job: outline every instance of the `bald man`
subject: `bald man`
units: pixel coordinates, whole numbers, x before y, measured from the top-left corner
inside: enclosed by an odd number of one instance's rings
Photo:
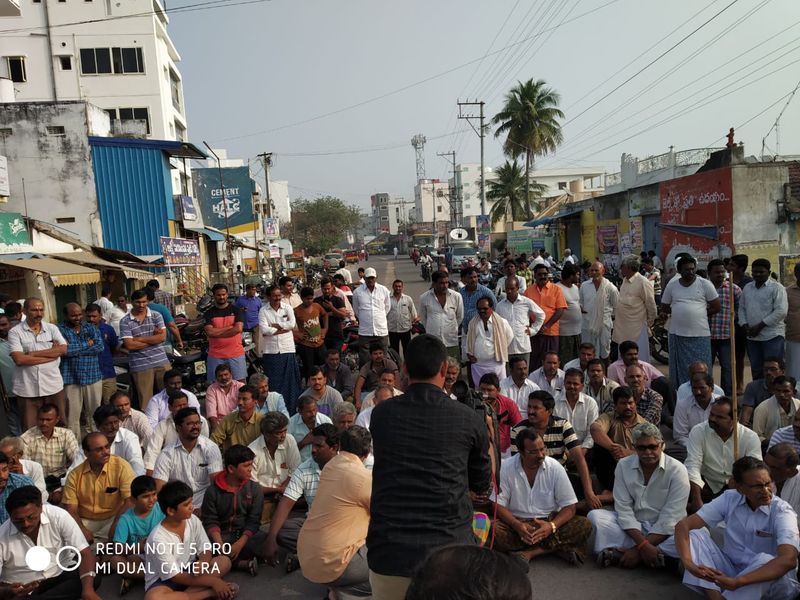
[[[589,274],[590,280],[582,285],[579,293],[582,318],[581,341],[585,343],[590,343],[594,345],[598,357],[605,360],[609,357],[612,332],[612,317],[619,298],[619,293],[616,287],[604,277],[605,269],[602,263],[596,261],[589,267]]]

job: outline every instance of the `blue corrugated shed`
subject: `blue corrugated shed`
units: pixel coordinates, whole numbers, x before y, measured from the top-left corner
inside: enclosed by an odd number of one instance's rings
[[[173,141],[90,137],[95,182],[105,247],[127,251],[136,255],[161,255],[160,237],[169,235],[168,220],[175,220],[169,156],[204,157],[203,153],[190,144]]]

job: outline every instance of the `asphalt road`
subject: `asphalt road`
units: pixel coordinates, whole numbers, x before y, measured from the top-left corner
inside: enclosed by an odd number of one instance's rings
[[[609,600],[666,600],[694,598],[698,597],[682,586],[677,574],[642,569],[631,571],[616,569],[600,570],[591,559],[582,567],[574,568],[554,557],[544,557],[531,564],[530,576],[535,600],[571,600],[576,599]],[[236,572],[228,578],[241,586],[240,598],[255,598],[320,599],[326,595],[326,587],[311,583],[304,579],[299,571],[286,575],[280,567],[274,568],[262,565],[256,578]],[[404,280],[406,293],[416,300],[430,285],[422,281],[419,271],[407,257],[400,257],[396,262],[390,257],[371,257],[370,262],[360,266],[372,266],[377,270],[379,282],[390,287],[393,280],[397,278]],[[100,594],[103,599],[118,598],[119,580],[118,576],[106,576],[101,586]],[[140,600],[144,597],[143,588],[140,584],[124,597],[133,600]]]

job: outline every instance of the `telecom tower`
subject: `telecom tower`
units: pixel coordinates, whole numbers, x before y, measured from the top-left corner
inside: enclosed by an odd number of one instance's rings
[[[424,146],[427,140],[423,134],[417,134],[411,139],[411,143],[415,150],[416,154],[416,173],[418,182],[425,179],[425,169]]]

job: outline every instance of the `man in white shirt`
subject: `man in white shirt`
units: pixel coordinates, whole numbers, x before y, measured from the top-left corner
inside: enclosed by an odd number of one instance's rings
[[[176,370],[168,370],[163,377],[164,389],[150,399],[144,411],[150,423],[151,427],[155,429],[158,423],[169,417],[171,413],[168,400],[170,392],[176,391],[180,391],[184,393],[188,400],[188,405],[195,408],[200,412],[200,404],[195,395],[191,392],[182,388],[182,375]]]
[[[740,457],[749,456],[762,459],[760,442],[755,433],[733,420],[731,400],[724,396],[719,398],[712,404],[707,422],[696,425],[690,432],[687,447],[687,458],[685,464],[690,479],[691,491],[689,507],[691,512],[695,512],[708,502],[722,494],[725,490],[732,475],[733,464]],[[733,455],[733,426],[738,427],[738,456]]]
[[[159,422],[152,434],[145,442],[144,462],[146,474],[152,475],[156,460],[163,449],[174,446],[178,441],[178,433],[173,418],[179,411],[189,406],[187,394],[182,390],[170,392],[168,399],[170,414],[167,418]],[[207,438],[211,435],[209,425],[205,417],[201,416],[201,435]]]
[[[145,474],[140,440],[134,433],[121,427],[121,412],[111,404],[98,406],[93,415],[93,419],[96,429],[105,435],[111,447],[111,454],[126,459],[137,476]],[[81,452],[73,463],[73,467],[84,459]]]
[[[261,347],[263,368],[273,390],[281,394],[290,413],[294,411],[297,398],[301,392],[299,367],[297,361],[293,333],[297,325],[295,314],[292,306],[283,301],[280,288],[273,285],[267,291],[269,301],[263,305],[259,312],[259,327],[262,337]]]
[[[613,317],[619,297],[619,291],[609,280],[604,277],[605,269],[602,263],[596,261],[591,264],[589,271],[590,280],[581,285],[579,295],[582,315],[581,336],[582,341],[592,343],[599,354],[600,358],[607,359],[610,353],[610,346],[612,337]]]
[[[432,288],[421,295],[419,317],[427,333],[441,339],[447,348],[448,355],[456,359],[460,359],[459,327],[464,317],[463,297],[458,292],[449,289],[449,276],[447,272],[437,271],[432,274]]]
[[[652,567],[664,567],[664,556],[677,557],[673,536],[676,523],[685,517],[690,485],[686,468],[677,460],[664,453],[664,441],[659,428],[649,422],[635,426],[632,433],[635,454],[621,458],[616,466],[614,488],[614,511],[594,510],[587,515],[595,531],[594,553],[598,554],[598,565],[605,567],[616,565],[631,569],[641,564]]]
[[[519,277],[515,277],[506,279],[504,299],[498,302],[495,311],[511,325],[514,334],[508,349],[509,357],[509,371],[511,367],[511,360],[517,357],[524,358],[525,362],[529,364],[531,347],[530,338],[538,332],[544,322],[545,314],[543,310],[530,299],[520,294],[521,290],[518,281]]]
[[[348,268],[347,268],[344,260],[339,261],[339,268],[335,271],[334,275],[341,275],[348,286],[352,283],[352,275]]]
[[[599,409],[594,399],[584,393],[583,373],[578,369],[568,369],[564,375],[564,391],[555,398],[555,406],[553,414],[558,417],[565,419],[571,423],[582,449],[586,453],[595,445],[589,430],[591,425],[599,416]]]
[[[588,363],[596,358],[596,350],[594,345],[588,342],[584,342],[579,345],[578,357],[571,360],[565,364],[563,364],[563,370],[566,371],[572,368],[578,369],[582,371],[584,375],[584,384],[588,385],[589,381],[588,370]]]
[[[796,412],[794,416],[792,424],[778,429],[774,432],[769,441],[768,448],[780,443],[789,443],[800,454],[800,412]]]
[[[500,301],[506,297],[506,285],[508,281],[516,280],[518,284],[518,292],[524,292],[527,286],[525,278],[516,274],[516,265],[513,260],[510,258],[504,262],[504,271],[506,274],[498,279],[495,291],[496,298]]]
[[[769,440],[775,431],[791,424],[800,405],[800,400],[794,398],[795,384],[794,379],[786,376],[778,376],[773,381],[772,389],[773,395],[755,408],[753,415],[753,429],[762,441]]]
[[[572,253],[571,249],[567,248],[564,251],[564,256],[563,263],[566,264],[573,264],[573,265],[577,264],[575,258],[572,254]]]
[[[584,392],[595,400],[601,413],[606,412],[606,407],[613,404],[612,392],[620,385],[617,382],[607,379],[605,373],[605,366],[602,359],[596,358],[591,360],[587,363],[586,376],[589,382],[585,385]]]
[[[262,419],[260,423],[261,435],[248,446],[255,454],[252,466],[251,478],[260,485],[264,494],[264,508],[262,514],[262,523],[269,520],[285,489],[292,474],[299,465],[301,460],[297,443],[293,436],[287,434],[289,419],[281,412],[268,412]]]
[[[685,569],[683,584],[698,593],[705,593],[707,598],[764,599],[774,600],[795,598],[800,590],[796,577],[797,557],[800,538],[796,514],[786,502],[773,496],[770,474],[766,464],[757,458],[746,456],[733,463],[732,472],[735,488],[728,490],[694,514],[680,521],[675,527],[675,543]],[[725,521],[724,542],[720,547],[713,541],[708,529],[714,527]]]
[[[0,440],[0,452],[7,457],[9,472],[26,475],[30,478],[42,494],[42,499],[45,503],[48,499],[43,467],[38,463],[34,461],[22,458],[24,454],[24,445],[21,438],[8,436]]]
[[[137,435],[142,446],[146,445],[147,440],[152,436],[153,428],[147,416],[141,411],[132,408],[129,395],[120,389],[112,394],[109,400],[110,404],[120,410],[121,427],[130,431]]]
[[[396,278],[392,285],[392,294],[390,300],[391,307],[387,316],[387,321],[389,333],[389,344],[399,355],[401,344],[404,356],[411,339],[411,326],[419,320],[414,302],[410,296],[403,293],[404,282]]]
[[[541,367],[530,374],[529,379],[535,383],[540,389],[548,392],[555,398],[562,392],[564,380],[564,371],[559,368],[559,360],[557,352],[547,352],[543,358]]]
[[[193,491],[193,504],[199,512],[206,490],[209,486],[213,477],[223,470],[222,457],[219,447],[206,437],[201,435],[201,419],[196,409],[188,407],[181,410],[173,417],[178,434],[178,442],[173,446],[166,448],[159,454],[152,473],[159,491],[167,481],[175,479],[183,481],[189,485]]]
[[[673,422],[673,439],[675,443],[685,448],[688,443],[688,436],[694,426],[707,421],[713,401],[724,394],[717,394],[713,386],[713,378],[707,373],[695,372],[689,381],[691,394],[687,397],[679,397],[676,406]]]
[[[359,355],[360,365],[365,364],[369,359],[369,353],[368,349],[370,342],[375,341],[381,342],[385,350],[388,350],[389,342],[389,333],[387,316],[391,308],[391,295],[388,289],[377,282],[377,274],[375,268],[369,267],[365,271],[363,284],[356,288],[353,292],[352,304],[354,313],[359,323]]]
[[[477,387],[482,376],[487,373],[495,373],[499,379],[505,377],[506,364],[508,360],[508,347],[514,336],[511,326],[506,320],[494,312],[492,298],[485,297],[477,300],[477,315],[470,322],[468,327],[466,347],[467,357],[471,364],[470,369],[473,384]]]
[[[705,374],[709,374],[708,365],[703,361],[693,361],[688,368],[688,380],[679,386],[676,391],[677,402],[686,401],[693,396],[691,380],[696,373]],[[713,383],[713,379],[712,378],[713,394],[716,397],[726,395],[721,387]]]
[[[562,365],[578,357],[581,340],[582,318],[579,283],[580,275],[579,269],[574,265],[569,263],[564,265],[561,275],[561,281],[555,285],[560,288],[567,305],[559,321],[559,344],[558,349],[560,362]]]
[[[502,552],[513,552],[525,562],[544,554],[555,553],[569,563],[576,566],[582,564],[591,530],[591,525],[585,517],[576,516],[577,499],[565,469],[558,461],[546,455],[545,445],[540,435],[532,428],[526,428],[519,432],[515,440],[520,453],[503,461],[500,473],[500,494],[494,499],[497,513],[495,549]]]
[[[533,382],[527,377],[528,371],[528,363],[522,356],[509,356],[510,375],[500,381],[500,394],[510,398],[515,401],[523,419],[528,419],[528,405],[529,397],[531,393],[540,389],[538,385]]]
[[[800,522],[800,473],[797,468],[800,463],[800,457],[795,449],[789,443],[781,443],[770,447],[764,455],[764,460],[768,467],[779,497],[789,503],[798,515],[798,522]]]

